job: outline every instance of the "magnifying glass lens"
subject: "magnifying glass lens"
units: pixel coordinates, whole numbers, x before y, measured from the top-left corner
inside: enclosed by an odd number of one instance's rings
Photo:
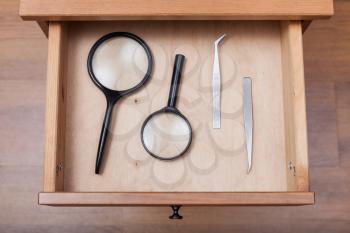
[[[105,147],[107,140],[109,127],[112,117],[113,107],[119,99],[135,92],[145,85],[150,78],[153,65],[153,58],[149,47],[141,38],[133,34],[126,32],[112,32],[98,39],[89,51],[87,63],[88,72],[92,81],[105,95],[107,102],[107,106],[101,130],[96,159],[95,173],[99,175]]]
[[[180,155],[186,151],[191,141],[191,129],[187,121],[179,115],[172,113],[163,112],[158,114],[153,115],[146,123],[143,130],[142,135],[143,142],[146,149],[155,156],[164,159],[171,159]]]
[[[96,49],[92,63],[92,68],[95,76],[99,83],[108,89],[121,91],[129,89],[135,86],[141,82],[147,72],[149,61],[145,50],[140,43],[130,38],[124,37],[116,37],[108,39],[104,42]]]

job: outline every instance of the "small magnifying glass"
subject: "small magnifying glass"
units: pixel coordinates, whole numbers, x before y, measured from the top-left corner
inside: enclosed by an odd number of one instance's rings
[[[88,72],[95,85],[104,93],[107,102],[107,106],[105,115],[100,136],[96,160],[95,173],[99,174],[108,135],[108,130],[111,120],[114,104],[120,99],[135,92],[144,86],[146,82],[150,79],[153,65],[153,59],[151,51],[147,44],[139,37],[133,34],[126,32],[113,32],[102,37],[93,45],[89,53],[87,63]]]
[[[146,151],[152,156],[161,160],[173,160],[183,155],[189,149],[192,139],[192,129],[190,123],[186,118],[176,107],[177,94],[180,84],[181,74],[185,57],[180,54],[176,54],[175,60],[167,106],[155,112],[148,116],[142,126],[141,133],[141,141]]]

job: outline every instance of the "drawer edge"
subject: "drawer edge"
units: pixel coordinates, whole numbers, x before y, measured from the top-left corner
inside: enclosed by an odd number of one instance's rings
[[[163,0],[150,0],[146,2],[142,0],[136,0],[132,1],[126,0],[116,0],[112,1],[108,0],[90,1],[77,0],[73,1],[65,1],[62,5],[62,1],[52,0],[20,0],[19,15],[26,20],[98,20],[135,19],[219,19],[286,19],[290,20],[311,19],[329,17],[334,14],[333,0],[296,0],[292,1],[284,0],[267,0],[263,1],[251,0],[220,1],[216,4],[209,0],[178,1],[175,5]]]
[[[152,193],[148,192],[83,192],[79,193],[75,192],[43,192],[39,194],[39,205],[62,206],[154,206],[184,205],[193,206],[236,206],[255,205],[259,206],[282,205],[313,205],[315,202],[314,192],[207,192],[203,193],[195,192],[156,192]]]

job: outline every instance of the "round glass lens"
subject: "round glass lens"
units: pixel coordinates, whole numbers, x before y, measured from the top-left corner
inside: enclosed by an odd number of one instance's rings
[[[144,144],[148,151],[159,157],[166,159],[170,159],[179,155],[183,153],[187,148],[191,140],[191,130],[185,119],[178,115],[173,113],[161,113],[155,115],[148,120],[143,130],[142,136]]]
[[[112,90],[116,90],[120,91],[129,89],[135,86],[141,82],[147,72],[149,61],[145,49],[135,40],[125,37],[117,37],[104,41],[96,50],[93,57],[92,64],[93,73],[98,81],[105,87]]]

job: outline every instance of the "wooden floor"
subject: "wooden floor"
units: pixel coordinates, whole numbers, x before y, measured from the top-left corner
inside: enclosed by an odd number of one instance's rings
[[[350,14],[350,0],[337,0],[335,4],[336,16],[330,20],[313,22],[308,31],[304,34],[308,121],[310,161],[311,190],[316,192],[316,205],[303,207],[185,207],[181,213],[186,217],[181,221],[171,221],[167,219],[171,209],[165,207],[129,208],[60,208],[37,206],[37,192],[42,189],[42,179],[45,82],[47,47],[47,41],[37,26],[31,22],[22,22],[17,15],[18,7],[18,0],[0,0],[0,233],[17,232],[63,232],[67,233],[74,232],[153,232],[258,232],[310,232],[325,233],[350,232]]]

